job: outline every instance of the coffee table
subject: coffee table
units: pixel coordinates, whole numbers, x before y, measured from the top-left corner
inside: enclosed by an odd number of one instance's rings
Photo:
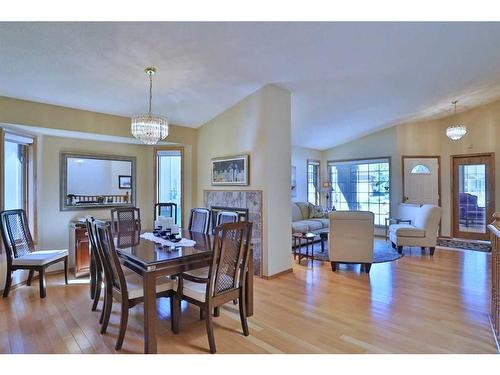
[[[293,250],[294,260],[298,255],[298,263],[304,258],[310,258],[312,267],[314,263],[314,250],[313,248],[314,244],[314,240],[318,235],[314,233],[292,233],[293,246]],[[305,241],[306,248],[305,253],[302,252],[302,241]],[[309,247],[310,249],[310,255],[309,252]]]
[[[330,229],[326,228],[316,233],[319,235],[321,243],[321,252],[324,253],[325,249],[325,241],[327,241],[328,240],[329,230]]]

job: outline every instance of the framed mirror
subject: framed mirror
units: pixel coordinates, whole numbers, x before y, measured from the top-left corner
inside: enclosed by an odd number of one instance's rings
[[[129,206],[135,205],[135,193],[136,161],[135,157],[73,153],[69,152],[61,152],[60,157],[60,207],[61,211]]]

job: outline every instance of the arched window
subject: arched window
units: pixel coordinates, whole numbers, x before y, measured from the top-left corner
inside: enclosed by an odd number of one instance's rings
[[[411,173],[412,174],[431,174],[431,173],[430,169],[426,166],[422,164],[419,164],[412,168]]]

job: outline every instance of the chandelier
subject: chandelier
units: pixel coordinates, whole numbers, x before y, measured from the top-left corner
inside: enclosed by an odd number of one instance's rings
[[[167,137],[169,133],[169,128],[167,119],[161,116],[152,114],[151,110],[152,96],[152,78],[156,71],[155,67],[146,67],[145,72],[149,77],[149,110],[148,114],[142,114],[131,117],[131,131],[133,136],[145,144],[149,145],[153,145]]]
[[[461,139],[467,132],[467,128],[463,125],[458,124],[447,127],[446,132],[447,137],[454,141]],[[458,100],[456,100],[451,103],[454,105],[454,112],[456,116],[456,106],[458,102]]]

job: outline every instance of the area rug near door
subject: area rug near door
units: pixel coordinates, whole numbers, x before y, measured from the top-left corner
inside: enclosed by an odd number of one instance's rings
[[[462,239],[450,238],[438,238],[437,246],[445,247],[462,249],[469,250],[484,252],[491,252],[491,243],[484,241],[470,241]]]
[[[396,260],[402,257],[398,252],[394,250],[388,242],[381,240],[375,240],[374,247],[374,259],[373,263],[380,263],[392,261]],[[319,242],[315,242],[313,247],[314,251],[314,259],[320,261],[329,261],[328,252],[328,246],[326,242],[324,252],[321,252],[321,247]],[[305,254],[305,246],[301,246],[301,252]]]

